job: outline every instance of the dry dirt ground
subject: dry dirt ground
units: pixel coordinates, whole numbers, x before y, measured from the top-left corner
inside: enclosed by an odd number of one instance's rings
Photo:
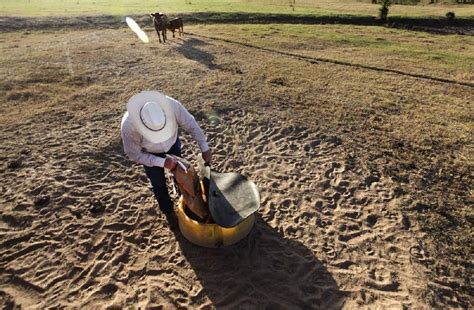
[[[472,123],[473,87],[450,84],[334,64],[304,61],[258,49],[187,35],[160,46],[153,35],[151,44],[142,44],[128,29],[109,30],[18,32],[2,34],[0,125],[1,142],[0,301],[7,307],[44,308],[48,306],[100,308],[149,307],[305,309],[312,308],[422,308],[469,307],[473,306],[471,249],[472,229]],[[183,102],[201,124],[215,153],[214,168],[221,171],[237,171],[249,176],[260,188],[262,205],[256,225],[248,237],[234,246],[213,250],[196,247],[168,229],[157,208],[142,167],[127,160],[122,151],[119,132],[121,118],[128,98],[142,89],[158,89]],[[185,156],[191,160],[197,156],[197,146],[183,133]],[[206,34],[206,27],[194,26],[192,32]]]

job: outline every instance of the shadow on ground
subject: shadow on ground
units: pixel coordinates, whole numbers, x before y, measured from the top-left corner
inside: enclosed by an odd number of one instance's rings
[[[333,309],[341,308],[348,293],[340,291],[336,282],[323,264],[315,257],[314,253],[299,242],[285,238],[268,224],[258,215],[255,226],[247,238],[232,246],[215,249],[204,248],[193,245],[184,238],[180,232],[176,232],[176,237],[184,255],[191,265],[209,298],[217,309],[232,308],[286,309],[308,309],[312,308]]]
[[[444,34],[445,33],[474,34],[474,20],[467,18],[460,18],[453,20],[448,20],[444,17],[440,18],[432,17],[400,17],[402,16],[389,17],[388,22],[384,22],[373,16],[368,15],[364,16],[356,15],[331,15],[287,14],[249,13],[194,13],[185,16],[186,22],[191,23],[217,23],[256,24],[277,23],[300,24],[341,24],[365,26],[385,26]]]
[[[176,47],[176,50],[180,53],[186,58],[196,61],[206,66],[210,69],[216,69],[219,67],[213,63],[215,57],[214,55],[199,48],[199,46],[204,46],[210,44],[206,42],[195,38],[184,40],[182,44]]]
[[[373,16],[337,15],[281,14],[259,13],[232,13],[210,12],[190,13],[180,14],[186,24],[205,24],[226,23],[243,24],[259,24],[278,23],[301,24],[343,24],[365,26],[384,26],[442,34],[459,34],[474,35],[474,18],[457,18],[453,20],[448,20],[443,17],[421,17],[417,18],[396,16],[390,17],[387,23],[382,22]],[[10,31],[52,29],[63,29],[67,28],[80,29],[118,28],[126,27],[125,16],[113,15],[99,15],[94,16],[48,17],[26,17],[0,16],[0,31],[5,32]],[[142,26],[153,27],[152,21],[147,13],[138,15],[130,15]]]

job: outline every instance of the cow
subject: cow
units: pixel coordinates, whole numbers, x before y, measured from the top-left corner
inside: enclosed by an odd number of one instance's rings
[[[184,35],[183,21],[180,17],[176,18],[169,20],[167,28],[168,30],[172,31],[173,35],[173,39],[175,36],[175,32],[177,28],[179,36]]]
[[[155,12],[157,13],[151,13],[150,15],[153,19],[154,26],[156,31],[158,35],[159,41],[161,44],[160,31],[163,38],[163,43],[166,43],[167,36],[166,35],[166,31],[168,23],[168,18],[165,14],[160,12]]]

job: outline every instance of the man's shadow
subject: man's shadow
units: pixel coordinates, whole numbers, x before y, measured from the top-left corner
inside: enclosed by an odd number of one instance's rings
[[[175,234],[184,255],[191,265],[209,298],[217,309],[237,308],[246,309],[327,309],[342,308],[346,294],[340,291],[336,282],[321,262],[317,260],[313,252],[299,242],[285,238],[257,215],[255,225],[249,235],[235,245],[214,249],[204,248],[191,244],[178,230]]]

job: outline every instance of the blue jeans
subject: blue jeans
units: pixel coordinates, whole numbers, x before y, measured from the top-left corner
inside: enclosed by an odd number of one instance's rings
[[[146,174],[150,181],[152,186],[155,197],[159,205],[161,211],[166,214],[170,214],[173,210],[173,204],[170,197],[167,186],[166,181],[164,168],[158,167],[150,167],[144,166]],[[181,143],[179,137],[178,137],[174,145],[170,149],[170,150],[164,153],[154,153],[154,155],[165,158],[166,154],[170,154],[175,155],[181,157]]]

